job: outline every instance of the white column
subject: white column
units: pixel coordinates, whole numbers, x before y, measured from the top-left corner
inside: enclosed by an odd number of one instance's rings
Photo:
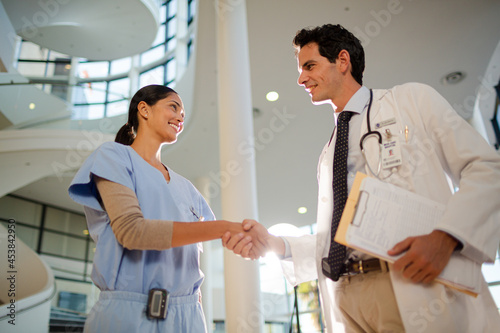
[[[212,267],[213,263],[212,256],[212,241],[203,242],[203,252],[201,255],[200,267],[205,276],[204,282],[201,287],[202,299],[202,304],[205,316],[207,327],[207,333],[213,333],[213,309],[214,305],[213,296],[213,286],[212,282],[214,277],[213,276]],[[207,177],[201,177],[195,180],[195,185],[200,192],[202,194],[209,205],[211,205],[209,191],[210,179]]]
[[[220,166],[223,179],[221,189],[222,218],[233,221],[241,221],[245,218],[257,219],[256,179],[255,164],[255,151],[250,152],[241,148],[253,143],[253,126],[247,27],[246,14],[246,4],[244,0],[217,0],[217,55],[220,144]],[[243,260],[225,249],[224,253],[225,281],[226,332],[263,332],[264,324],[263,315],[261,310],[259,268],[258,261]]]

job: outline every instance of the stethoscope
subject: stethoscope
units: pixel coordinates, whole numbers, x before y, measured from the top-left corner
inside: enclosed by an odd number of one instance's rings
[[[367,111],[367,133],[361,136],[360,143],[360,148],[365,161],[368,168],[373,175],[378,178],[378,176],[380,173],[382,162],[381,155],[382,157],[382,136],[379,131],[371,131],[370,114],[373,98],[373,93],[371,88],[370,90],[370,97],[368,106]],[[377,171],[376,173],[372,170],[365,155],[364,142],[367,138],[374,135],[378,138],[379,146],[379,161]]]

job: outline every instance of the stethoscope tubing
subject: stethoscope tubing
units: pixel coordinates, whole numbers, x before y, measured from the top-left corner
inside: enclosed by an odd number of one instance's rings
[[[379,159],[378,167],[376,173],[372,170],[370,166],[366,157],[365,152],[363,145],[365,139],[372,135],[376,135],[378,137],[379,147],[379,157],[381,157],[382,151],[382,135],[377,131],[372,131],[371,128],[370,118],[370,114],[373,98],[373,92],[371,88],[370,90],[370,97],[368,106],[367,111],[367,133],[366,133],[361,137],[360,142],[360,148],[363,156],[368,167],[368,168],[373,175],[378,178],[379,173],[380,175],[381,166],[382,162],[380,158]]]
[[[360,142],[360,147],[361,151],[364,151],[363,144],[364,141],[368,136],[373,135],[377,135],[380,146],[382,143],[382,135],[377,131],[372,131],[371,128],[370,118],[370,114],[373,98],[373,92],[371,88],[370,90],[370,97],[367,112],[367,127],[368,131],[361,137]]]

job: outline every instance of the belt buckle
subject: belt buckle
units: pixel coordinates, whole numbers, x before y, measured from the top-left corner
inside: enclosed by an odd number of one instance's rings
[[[359,260],[358,263],[358,273],[363,274],[365,273],[363,267],[363,260]]]

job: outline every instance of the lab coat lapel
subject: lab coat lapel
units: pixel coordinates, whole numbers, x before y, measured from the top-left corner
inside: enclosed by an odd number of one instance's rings
[[[319,183],[318,198],[317,221],[317,256],[322,257],[328,254],[329,244],[330,244],[331,222],[333,211],[333,192],[332,188],[333,170],[333,159],[336,130],[332,138],[331,144],[326,144],[321,155],[318,166],[318,173]]]

